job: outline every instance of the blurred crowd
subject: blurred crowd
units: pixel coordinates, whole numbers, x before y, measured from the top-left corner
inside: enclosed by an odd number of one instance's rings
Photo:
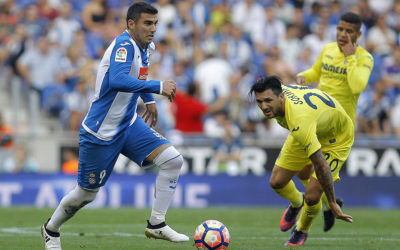
[[[363,19],[362,34],[358,42],[374,56],[375,65],[367,87],[360,97],[356,130],[358,135],[377,137],[387,137],[400,136],[400,0],[203,0],[148,0],[159,10],[159,21],[155,38],[156,52],[150,56],[150,79],[174,79],[179,87],[174,103],[157,96],[159,115],[158,131],[166,135],[200,134],[215,138],[218,142],[215,147],[221,149],[221,158],[227,158],[224,154],[232,153],[232,158],[236,160],[235,151],[242,146],[238,139],[243,132],[258,138],[284,137],[287,133],[275,123],[264,119],[254,102],[249,99],[248,89],[259,75],[277,75],[286,83],[293,83],[296,74],[311,67],[326,43],[335,41],[336,29],[341,14],[348,11],[358,13]],[[106,48],[126,27],[126,9],[135,1],[119,0],[0,0],[0,69],[7,74],[7,80],[17,75],[23,82],[22,91],[35,91],[40,94],[40,111],[58,119],[65,129],[74,131],[78,130],[93,97],[97,66]]]

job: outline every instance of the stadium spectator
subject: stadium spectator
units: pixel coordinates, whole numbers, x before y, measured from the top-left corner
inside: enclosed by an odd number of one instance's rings
[[[11,148],[13,145],[13,129],[9,126],[8,126],[4,120],[2,113],[0,113],[0,148]]]
[[[84,7],[81,18],[82,20],[83,25],[86,30],[92,33],[98,33],[102,34],[107,18],[109,18],[109,14],[106,0],[90,0]]]
[[[312,50],[310,47],[306,46],[304,46],[296,61],[296,72],[301,72],[306,70],[312,67],[315,58],[312,57]]]
[[[392,49],[392,54],[384,59],[383,64],[381,69],[382,77],[387,89],[387,94],[392,104],[393,103],[394,103],[396,99],[400,94],[400,46],[395,46],[393,50]]]
[[[263,138],[278,138],[282,139],[287,137],[288,133],[288,131],[280,126],[276,121],[272,121],[266,118],[262,118],[262,122],[256,124],[255,130],[256,138],[259,138],[260,141],[265,139]]]
[[[49,36],[52,41],[56,42],[61,45],[64,49],[69,47],[72,45],[74,38],[76,32],[81,29],[81,25],[79,21],[75,19],[72,15],[72,7],[71,3],[67,2],[63,2],[60,11],[60,15],[54,20],[54,24],[49,32]]]
[[[387,22],[390,28],[392,28],[398,35],[400,31],[400,2],[399,0],[395,0],[394,3],[394,5],[392,9],[389,13],[387,17]],[[399,41],[396,42],[399,43]]]
[[[263,32],[262,32],[266,18],[265,13],[263,6],[254,0],[243,0],[238,2],[232,6],[232,21],[234,25],[241,28],[245,35],[249,37],[253,43],[262,43],[262,36]]]
[[[218,110],[213,113],[210,117],[206,118],[204,125],[205,134],[209,137],[214,139],[214,148],[215,152],[213,156],[211,167],[207,170],[208,174],[216,174],[219,172],[226,172],[232,175],[237,175],[240,167],[239,163],[240,163],[241,150],[243,146],[240,140],[240,136],[241,132],[238,126],[232,122],[232,120],[228,117],[228,113],[223,110]]]
[[[72,131],[78,131],[85,116],[89,108],[94,96],[93,90],[90,87],[88,82],[84,78],[80,78],[77,83],[73,91],[65,94],[65,98],[66,110],[63,112],[67,112],[64,114],[67,118],[67,128]]]
[[[357,102],[360,94],[366,86],[373,67],[373,59],[369,52],[357,44],[357,40],[361,35],[361,18],[356,14],[349,12],[342,15],[337,28],[336,42],[325,45],[319,56],[311,68],[298,74],[296,80],[298,84],[314,83],[318,82],[318,88],[337,99],[351,119],[355,128]],[[324,205],[324,231],[328,231],[334,225],[335,219],[330,209],[325,194],[321,198]],[[309,165],[298,174],[303,184],[307,186],[309,173],[306,172],[313,167]]]
[[[57,51],[53,50],[48,40],[45,36],[41,36],[37,41],[36,46],[25,51],[17,63],[17,68],[25,82],[29,86],[40,92],[44,90],[46,87],[53,86],[57,84],[57,76],[60,72],[59,63],[62,56]]]
[[[160,25],[164,25],[166,27],[171,26],[177,14],[177,11],[175,5],[171,4],[171,0],[157,0],[153,7],[157,8],[159,11],[159,23]]]
[[[215,139],[222,139],[224,138],[226,133],[229,133],[231,137],[236,138],[240,136],[241,132],[238,126],[231,121],[228,116],[228,113],[224,110],[217,110],[209,117],[205,120],[204,126],[205,134],[209,137]]]
[[[230,90],[230,84],[229,80],[233,72],[232,66],[224,59],[216,56],[216,48],[209,48],[209,51],[206,51],[207,57],[204,61],[199,64],[195,66],[194,77],[195,82],[199,84],[201,96],[201,100],[208,105],[218,103],[222,109],[226,103]]]
[[[185,64],[187,64],[183,61],[175,61],[175,63],[173,65],[173,80],[175,81],[177,85],[177,89],[182,91],[185,92],[189,86],[189,85],[192,80],[189,75],[185,72]]]
[[[327,43],[332,42],[327,34],[326,26],[322,24],[317,24],[314,29],[312,33],[307,35],[303,38],[303,46],[312,50],[312,54],[311,57],[314,62],[318,57],[323,48]]]
[[[57,18],[59,14],[57,10],[51,6],[47,0],[38,0],[37,4],[39,16],[41,18],[48,19],[46,20],[52,21],[56,18]]]
[[[286,27],[284,22],[277,18],[276,18],[273,6],[272,5],[268,5],[265,7],[266,21],[263,28],[263,32],[262,34],[263,38],[261,39],[260,43],[254,43],[257,48],[256,48],[258,52],[264,53],[268,53],[268,49],[272,47],[277,45],[279,40],[283,39],[286,33]]]
[[[10,173],[29,172],[37,172],[39,168],[39,165],[37,161],[31,154],[27,148],[24,144],[18,144],[15,149],[14,153],[7,158],[2,162],[2,172]]]
[[[400,118],[399,120],[400,114],[400,95],[398,96],[397,97],[395,103],[392,108],[392,111],[390,119],[390,123],[398,139],[400,139]]]
[[[298,37],[299,31],[297,26],[290,24],[286,26],[286,35],[280,40],[279,41],[277,47],[279,48],[280,52],[280,58],[287,66],[289,68],[293,71],[296,65],[296,63],[295,65],[296,60],[302,49],[302,42]]]
[[[285,80],[285,82],[293,82],[294,78],[295,70],[295,65],[292,66],[292,64],[288,64],[282,60],[281,54],[281,50],[277,46],[273,46],[275,47],[272,47],[268,56],[264,61],[264,72],[268,75],[276,75]],[[298,53],[297,49],[295,49],[295,53]]]
[[[79,162],[78,153],[76,152],[72,149],[66,149],[62,152],[62,156],[63,160],[61,168],[63,173],[67,174],[76,175],[78,172],[78,168]]]
[[[249,44],[244,38],[243,33],[239,27],[233,26],[229,23],[227,23],[226,26],[229,27],[229,34],[224,40],[227,46],[226,48],[227,58],[228,61],[235,71],[240,68],[248,66],[251,62],[252,52],[251,46]]]
[[[198,99],[199,94],[198,87],[194,83],[190,83],[187,88],[187,93],[183,92],[184,91],[178,89],[174,101],[175,106],[174,110],[175,120],[175,128],[183,133],[203,133],[203,123],[204,115],[208,112],[208,107],[203,102]]]
[[[26,32],[26,36],[30,39],[32,39],[35,41],[43,34],[45,30],[48,25],[48,20],[41,18],[39,18],[39,13],[37,5],[32,4],[27,7],[24,11],[25,12],[20,22],[27,28],[25,28]]]
[[[219,173],[223,172],[233,176],[240,174],[240,166],[241,156],[243,145],[241,141],[239,136],[235,137],[232,135],[230,127],[232,121],[226,120],[223,126],[224,130],[224,135],[222,139],[218,139],[214,145],[215,152],[213,156],[213,160],[215,160],[215,163],[218,167],[218,171]],[[213,174],[209,169],[208,173]]]
[[[290,24],[293,23],[294,13],[294,7],[291,2],[284,0],[274,0],[275,4],[274,7],[274,11],[275,15],[278,19],[282,21],[286,24]]]
[[[358,3],[359,14],[361,18],[364,25],[366,25],[367,29],[369,29],[374,26],[375,23],[377,19],[377,13],[373,11],[373,10],[368,3],[368,0],[359,0]]]
[[[106,51],[98,68],[95,97],[83,122],[80,132],[79,165],[78,169],[77,184],[73,190],[65,195],[49,220],[40,228],[46,248],[61,249],[60,230],[61,225],[71,218],[78,210],[95,199],[100,187],[106,183],[113,169],[119,154],[123,154],[140,166],[158,165],[159,169],[155,183],[155,191],[152,211],[145,230],[145,236],[153,238],[167,240],[174,242],[184,242],[190,240],[187,236],[176,232],[165,224],[165,217],[175,191],[183,160],[181,154],[172,146],[168,140],[151,128],[157,123],[157,111],[152,93],[157,93],[165,96],[172,101],[176,92],[176,83],[171,80],[160,81],[156,80],[147,81],[150,50],[154,50],[153,36],[156,31],[157,17],[158,10],[144,2],[131,4],[127,12],[126,19],[127,29],[112,42]],[[142,119],[136,112],[137,103],[139,96],[143,99],[146,109]]]
[[[7,61],[8,64],[11,68],[13,74],[16,75],[20,75],[20,74],[17,68],[17,63],[20,57],[22,56],[26,49],[27,44],[26,29],[25,25],[19,23],[19,24],[16,25],[14,34],[12,34],[4,47],[3,47],[6,53]],[[1,64],[1,58],[0,60],[0,66]],[[0,49],[1,51],[1,46]]]
[[[364,100],[360,106],[358,121],[358,132],[367,134],[372,136],[376,138],[382,137],[386,137],[390,135],[392,131],[390,123],[391,103],[389,97],[386,93],[387,93],[385,82],[381,80],[381,81],[374,83],[374,89],[366,92],[365,95]]]
[[[296,7],[294,14],[294,20],[293,24],[298,27],[299,33],[298,37],[301,39],[311,32],[310,29],[310,28],[305,22],[305,15],[303,11],[303,9],[297,8]]]
[[[369,29],[366,44],[368,50],[380,56],[385,56],[389,55],[392,49],[396,42],[396,34],[387,24],[385,15],[379,15],[375,25]]]
[[[321,91],[316,89],[300,88],[288,85],[284,87],[278,77],[273,76],[261,78],[255,82],[249,93],[254,95],[258,105],[268,119],[275,118],[281,126],[289,130],[290,132],[281,150],[280,155],[276,161],[270,179],[270,184],[276,193],[291,203],[282,216],[280,226],[281,231],[287,231],[295,225],[297,214],[301,211],[300,217],[285,246],[292,246],[303,245],[307,238],[308,232],[317,215],[322,209],[321,196],[325,192],[332,212],[336,218],[349,222],[353,221],[350,215],[343,214],[340,207],[336,202],[333,182],[340,181],[339,173],[340,169],[350,152],[354,139],[354,124],[338,102]],[[296,189],[292,178],[310,163],[314,165],[315,172],[310,180],[304,195]],[[310,101],[309,96],[314,96],[322,100],[328,99],[323,102]],[[332,128],[331,123],[337,124]],[[333,140],[331,134],[336,135]],[[328,156],[333,156],[330,160]]]

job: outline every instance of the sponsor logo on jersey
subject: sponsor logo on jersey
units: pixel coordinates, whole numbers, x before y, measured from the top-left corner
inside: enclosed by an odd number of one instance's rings
[[[140,66],[138,79],[141,80],[145,80],[143,81],[147,80],[148,72],[148,67],[141,67]]]
[[[322,69],[330,72],[346,75],[347,73],[347,71],[346,67],[342,67],[331,65],[326,63],[322,63]]]
[[[129,45],[131,44],[128,42],[124,42],[126,43],[121,43],[120,46],[124,46]]]
[[[126,62],[127,56],[127,52],[126,48],[120,47],[122,48],[118,48],[115,55],[115,62]]]
[[[299,130],[299,126],[297,127],[292,129],[292,132],[294,132]]]

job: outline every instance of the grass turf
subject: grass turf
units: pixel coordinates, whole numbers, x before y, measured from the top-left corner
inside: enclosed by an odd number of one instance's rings
[[[183,249],[195,249],[193,241],[193,234],[195,227],[203,221],[209,219],[216,219],[222,222],[228,227],[231,237],[231,242],[228,249],[289,249],[282,246],[289,237],[289,232],[279,232],[279,221],[284,208],[273,208],[269,207],[255,208],[242,208],[223,207],[219,208],[193,209],[170,209],[167,218],[167,223],[179,232],[187,234],[192,239],[188,242],[175,244],[161,240],[147,239],[144,235],[146,220],[150,213],[150,209],[134,209],[130,208],[114,209],[83,209],[62,227],[62,245],[64,250],[87,249],[164,249],[178,250]],[[322,229],[322,217],[320,215],[311,229],[307,240],[303,249],[398,249],[400,244],[400,210],[380,210],[360,208],[345,208],[344,212],[353,216],[354,220],[353,224],[337,221],[333,229],[326,234]],[[9,208],[0,208],[0,249],[45,249],[40,234],[40,226],[51,214],[54,209],[23,207],[13,207]]]

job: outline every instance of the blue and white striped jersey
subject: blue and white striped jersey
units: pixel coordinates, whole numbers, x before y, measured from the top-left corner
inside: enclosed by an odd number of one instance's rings
[[[136,109],[139,95],[145,103],[149,103],[154,102],[154,98],[151,93],[162,94],[162,82],[154,80],[147,81],[148,67],[148,58],[150,54],[150,50],[154,50],[155,46],[152,42],[147,48],[143,49],[133,40],[127,30],[126,30],[114,40],[107,49],[100,63],[97,74],[95,91],[95,95],[90,108],[82,124],[85,131],[94,136],[86,136],[86,138],[95,143],[108,144],[118,137],[119,134],[129,126],[135,122],[137,116]]]

